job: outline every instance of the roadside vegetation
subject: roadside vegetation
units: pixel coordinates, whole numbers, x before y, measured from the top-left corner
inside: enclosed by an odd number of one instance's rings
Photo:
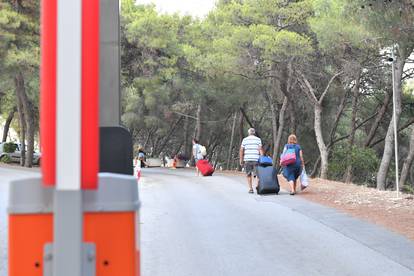
[[[414,4],[412,0],[388,1],[345,0],[219,0],[215,9],[202,19],[179,15],[159,14],[153,5],[139,5],[133,0],[123,0],[121,10],[122,121],[132,134],[135,145],[140,145],[152,157],[182,155],[189,158],[191,154],[191,141],[194,136],[208,149],[208,157],[215,165],[232,170],[238,170],[238,149],[248,127],[254,127],[264,142],[265,150],[276,161],[289,133],[296,133],[304,150],[307,170],[313,176],[368,185],[382,190],[394,188],[395,180],[393,121],[393,96],[396,103],[395,119],[398,125],[400,180],[404,190],[412,191],[414,184],[414,85],[412,78],[414,74]],[[10,125],[19,132],[20,141],[27,141],[26,166],[32,166],[30,158],[38,131],[38,78],[39,60],[38,1],[0,0],[0,108],[6,133]],[[393,48],[396,59],[391,61]],[[394,61],[394,79],[391,66]]]

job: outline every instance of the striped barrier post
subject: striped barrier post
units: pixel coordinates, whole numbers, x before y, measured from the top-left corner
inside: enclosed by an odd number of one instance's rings
[[[42,0],[41,11],[41,121],[42,177],[15,181],[11,185],[9,200],[9,276],[95,276],[119,275],[132,276],[140,275],[139,250],[139,231],[138,216],[139,202],[136,180],[133,176],[110,173],[99,173],[99,120],[100,60],[100,10],[106,0]]]

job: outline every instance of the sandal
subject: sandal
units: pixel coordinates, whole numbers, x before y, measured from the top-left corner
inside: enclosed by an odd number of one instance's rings
[[[253,189],[250,189],[249,192],[251,194],[255,193],[254,192]]]
[[[291,196],[295,195],[295,192],[290,192],[290,195],[293,195]]]

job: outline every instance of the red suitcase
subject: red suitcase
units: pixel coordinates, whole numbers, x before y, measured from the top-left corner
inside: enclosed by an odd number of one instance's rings
[[[203,176],[210,176],[214,173],[214,169],[208,161],[209,160],[199,160],[196,165],[199,170]]]

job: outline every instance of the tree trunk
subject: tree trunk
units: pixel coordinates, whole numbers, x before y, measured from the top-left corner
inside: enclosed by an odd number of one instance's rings
[[[410,174],[410,183],[412,184],[412,188],[414,188],[414,170],[409,170],[411,171]]]
[[[213,166],[214,170],[215,170],[219,169],[217,167],[219,159],[218,158],[218,153],[217,156],[216,154],[213,162]],[[222,168],[223,167],[219,168],[222,169]]]
[[[401,83],[404,65],[405,65],[405,60],[404,55],[400,55],[395,62],[395,76],[393,84],[395,88],[395,114],[393,114],[391,121],[389,125],[386,137],[383,155],[377,176],[377,189],[382,190],[386,190],[386,181],[393,153],[394,145],[394,119],[397,123],[397,129],[401,113],[402,84]]]
[[[322,107],[323,101],[328,92],[331,85],[336,78],[340,76],[344,72],[339,72],[332,76],[330,80],[326,86],[324,91],[318,100],[316,96],[315,90],[310,83],[303,73],[299,72],[299,80],[303,89],[310,101],[314,107],[314,127],[317,143],[319,149],[321,160],[321,173],[320,178],[327,179],[328,163],[328,149],[325,143],[323,138],[322,123]]]
[[[237,112],[234,112],[234,116],[233,119],[231,135],[230,139],[230,143],[228,151],[228,155],[226,167],[228,171],[229,170],[231,169],[231,163],[233,147],[235,132],[237,117]]]
[[[148,144],[150,141],[152,134],[152,129],[151,129],[147,131],[149,132],[148,133],[143,145],[142,144],[143,149],[146,149]]]
[[[174,124],[170,129],[168,134],[167,135],[164,139],[163,143],[162,144],[157,150],[157,151],[153,153],[157,156],[158,154],[162,152],[169,141],[171,137],[175,131],[177,127],[181,122],[183,120],[183,116],[181,116]],[[181,146],[180,147],[181,149]]]
[[[350,134],[335,139],[335,131],[332,129],[331,131],[329,144],[327,145],[328,153],[328,157],[330,153],[333,146],[337,143],[345,139],[349,138]],[[366,119],[362,122],[355,126],[355,130],[357,130],[362,127],[370,120],[376,116],[376,114],[373,115]],[[315,176],[319,165],[320,159],[320,155],[319,155],[317,160],[314,164],[314,167],[312,171],[311,176]],[[338,113],[336,119],[334,123],[334,127],[336,130],[337,124],[338,126],[340,115],[338,114],[343,112],[339,110],[338,109]],[[408,125],[404,128],[406,128],[410,125]],[[340,109],[342,108],[344,107],[340,107]]]
[[[30,115],[25,117],[26,121],[27,129],[26,128],[27,134],[26,133],[27,139],[27,154],[25,162],[25,166],[29,168],[33,166],[34,143],[35,141],[35,124],[33,116],[33,105],[28,99],[24,102],[27,106],[25,108],[25,104],[24,104],[24,108],[30,110],[26,113]]]
[[[27,167],[32,167],[33,163],[34,144],[35,126],[34,118],[33,113],[33,108],[32,104],[27,96],[25,89],[25,84],[23,74],[20,72],[18,72],[15,78],[16,88],[16,92],[21,102],[24,114],[25,114],[24,118],[26,130],[27,144],[27,149],[26,156],[24,164]],[[23,144],[22,147],[23,149]]]
[[[319,166],[321,159],[320,155],[319,155],[317,160],[315,162],[312,170],[310,174],[311,177],[315,177],[318,171]]]
[[[350,126],[351,132],[348,139],[348,150],[346,158],[347,164],[347,166],[344,179],[346,183],[350,183],[352,182],[353,172],[352,174],[353,168],[351,158],[353,150],[355,138],[356,128],[357,111],[359,94],[360,84],[361,73],[359,70],[355,85],[353,88],[352,109],[352,113]]]
[[[182,142],[178,145],[177,146],[173,154],[173,156],[177,156],[180,152],[183,145],[183,142]]]
[[[315,90],[312,86],[309,81],[302,72],[298,71],[299,75],[299,81],[306,95],[314,106],[315,118],[314,126],[316,139],[321,157],[321,178],[326,179],[328,176],[328,156],[329,154],[328,149],[323,139],[322,122],[322,107],[323,101],[329,91],[329,88],[336,78],[340,76],[343,72],[339,72],[332,76],[319,99],[316,97]]]
[[[245,135],[244,126],[244,117],[241,110],[240,109],[239,125],[239,143],[240,145]]]
[[[250,126],[248,127],[255,128],[256,130],[256,135],[257,133],[257,127],[255,127],[255,126],[249,118],[245,111],[245,108],[243,107],[241,108],[240,109],[240,110],[242,114],[242,115],[245,119],[247,123]],[[244,137],[244,134],[243,135]]]
[[[286,65],[286,69],[282,71],[282,75],[281,79],[282,79],[280,87],[281,87],[281,91],[283,94],[287,99],[289,111],[289,118],[290,122],[289,131],[291,133],[296,133],[297,124],[296,122],[295,101],[294,97],[290,91],[294,85],[294,71],[292,65],[293,59],[291,59]]]
[[[200,141],[202,130],[201,116],[202,114],[202,103],[200,100],[199,106],[198,104],[196,119],[197,117],[196,124],[196,129],[195,138],[199,141]]]
[[[275,163],[277,156],[275,155],[275,151],[277,154],[276,139],[277,141],[278,129],[278,119],[277,112],[273,98],[271,94],[267,91],[264,92],[265,96],[265,97],[268,102],[270,109],[271,113],[272,127],[272,131],[273,151],[273,159]]]
[[[278,120],[277,111],[275,107],[275,105],[272,101],[272,103],[270,103],[272,119],[272,131],[273,149],[273,159],[274,161],[276,157],[275,152],[277,152],[277,147],[276,143],[278,132]]]
[[[23,105],[17,91],[17,82],[15,78],[16,90],[15,92],[16,94],[17,107],[19,118],[19,128],[20,126],[19,133],[21,147],[20,150],[21,154],[20,163],[21,166],[24,166],[26,157],[25,147],[26,133],[25,115],[23,109]]]
[[[403,165],[403,166],[400,179],[400,184],[402,188],[405,184],[407,180],[414,158],[414,126],[412,126],[411,129],[411,136],[410,140],[409,149],[407,156]]]
[[[155,157],[157,157],[156,152],[157,154],[158,150],[161,140],[162,141],[161,137],[158,137],[158,134],[152,141],[152,147],[150,152],[150,156]]]
[[[273,159],[273,163],[275,167],[277,166],[279,158],[280,146],[285,124],[285,114],[287,109],[288,103],[288,98],[284,96],[284,100],[281,108],[279,112],[279,125],[274,145]]]
[[[335,139],[336,131],[343,113],[346,106],[348,91],[349,90],[346,90],[343,97],[342,98],[336,114],[333,126],[330,133],[330,141],[327,147],[328,147],[328,156],[334,140]],[[319,155],[317,160],[315,161],[314,166],[310,174],[310,176],[314,177],[317,173],[319,167],[320,161],[320,155]]]
[[[383,119],[385,114],[386,114],[387,108],[391,100],[392,93],[388,92],[385,95],[384,101],[380,109],[374,122],[371,127],[370,131],[365,141],[364,145],[365,147],[369,147],[371,145],[372,141],[374,138],[377,130],[380,124]]]
[[[184,135],[183,139],[184,147],[184,154],[186,158],[190,158],[191,150],[190,152],[189,135],[189,117],[187,116],[185,116],[184,123]]]
[[[289,110],[290,126],[289,130],[291,134],[296,134],[297,127],[296,118],[295,108],[293,103],[292,101],[289,105]]]
[[[315,105],[314,110],[315,115],[314,122],[314,126],[317,143],[320,152],[321,160],[321,169],[320,176],[323,180],[327,178],[328,164],[328,150],[325,143],[323,139],[322,124],[322,109],[321,105]]]
[[[333,126],[330,133],[330,140],[329,145],[331,145],[335,138],[336,132],[341,118],[345,109],[347,101],[348,95],[348,90],[346,90],[338,108],[338,110],[336,114]],[[328,147],[329,149],[329,146]]]
[[[414,125],[414,118],[412,118],[412,119],[400,127],[399,126],[398,133],[400,133],[401,132],[412,125],[413,123]],[[381,138],[376,141],[371,143],[371,144],[368,146],[372,148],[378,144],[382,142],[386,139],[386,135],[385,137]]]
[[[7,138],[9,131],[11,123],[14,117],[14,115],[16,111],[16,107],[15,106],[9,114],[6,120],[3,130],[3,134],[2,141],[3,143],[7,141]]]
[[[239,148],[241,144],[244,137],[244,117],[242,111],[242,107],[240,110],[239,128]],[[239,172],[240,170],[241,172],[242,168],[240,165],[240,162],[237,162],[237,166]]]

